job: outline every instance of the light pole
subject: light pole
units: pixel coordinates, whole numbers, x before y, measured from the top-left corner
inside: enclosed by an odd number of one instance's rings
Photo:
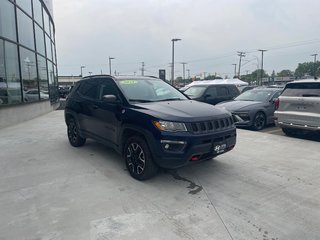
[[[183,73],[184,87],[186,84],[185,71],[185,64],[188,64],[185,62],[180,63],[183,65]]]
[[[234,67],[234,77],[236,77],[236,70],[237,64],[232,64]]]
[[[113,57],[109,57],[109,74],[110,76],[112,72],[111,65],[111,60],[116,59]]]
[[[182,39],[174,38],[170,41],[172,41],[172,67],[171,80],[171,84],[174,85],[174,42],[179,41]]]
[[[316,58],[318,54],[313,54],[310,56],[314,56],[314,79],[317,79],[316,74]]]
[[[263,73],[263,55],[265,51],[266,51],[268,50],[260,49],[257,51],[261,51],[262,55],[261,64],[261,76],[260,85],[262,85]]]
[[[188,81],[190,78],[190,69],[185,70],[188,72]]]
[[[91,77],[92,72],[90,70],[89,74]]]
[[[245,52],[238,52],[238,56],[240,57],[239,61],[238,76],[239,80],[241,78],[241,74],[240,76],[241,73],[240,71],[241,69],[241,61],[242,57],[245,57]]]
[[[81,71],[81,79],[83,76],[83,70],[82,69],[86,67],[84,66],[82,66],[80,67]]]

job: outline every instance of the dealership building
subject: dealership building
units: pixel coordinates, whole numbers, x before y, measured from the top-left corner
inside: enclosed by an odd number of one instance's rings
[[[52,11],[52,0],[0,0],[0,128],[28,120],[56,109],[59,105],[58,82],[55,34],[55,28]]]

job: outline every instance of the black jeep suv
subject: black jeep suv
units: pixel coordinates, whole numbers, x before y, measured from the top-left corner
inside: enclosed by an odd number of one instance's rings
[[[94,139],[114,148],[124,157],[127,168],[131,176],[139,180],[147,179],[155,175],[159,167],[168,168],[177,168],[192,163],[209,159],[232,149],[236,143],[236,129],[230,113],[222,109],[218,109],[211,105],[192,100],[164,81],[153,77],[114,77],[106,75],[97,75],[84,78],[75,84],[66,101],[65,114],[65,119],[69,141],[72,146],[77,147],[82,146],[88,137]]]

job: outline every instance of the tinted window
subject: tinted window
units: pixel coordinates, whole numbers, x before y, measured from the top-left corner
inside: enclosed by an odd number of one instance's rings
[[[229,94],[228,88],[223,86],[218,86],[217,92],[217,96],[221,97],[224,96],[228,96]]]
[[[49,17],[46,11],[43,11],[44,23],[44,28],[47,34],[50,36],[50,28]]]
[[[42,19],[42,8],[41,4],[39,0],[33,0],[33,4],[34,16],[35,21],[37,21],[37,22],[41,27],[43,26]]]
[[[31,18],[30,18],[21,11],[19,10],[17,10],[18,28],[19,38],[19,42],[29,48],[34,50],[34,43],[33,26]]]
[[[239,95],[239,91],[235,86],[233,87],[229,87],[229,90],[232,96],[238,96]]]
[[[44,33],[42,29],[36,24],[35,23],[35,28],[36,44],[37,52],[38,52],[43,55],[45,56],[45,48],[44,37]]]
[[[0,1],[0,36],[16,41],[16,23],[15,19],[14,8],[13,4],[8,1]]]
[[[52,47],[50,38],[46,35],[46,48],[47,58],[52,61]]]
[[[210,95],[211,99],[212,98],[217,96],[217,88],[215,87],[209,87],[206,92],[206,94]]]
[[[78,90],[80,94],[88,98],[94,99],[98,99],[98,84],[94,84],[94,82],[93,81],[89,82],[90,81],[86,81],[82,83],[81,84]]]
[[[21,9],[22,9],[27,12],[30,16],[32,16],[31,5],[31,0],[16,0],[17,5],[21,7]]]
[[[48,99],[49,97],[48,83],[47,70],[46,62],[45,58],[39,55],[37,57],[38,72],[39,80],[40,94],[40,98],[43,99]]]
[[[118,92],[115,85],[111,80],[103,79],[99,81],[99,84],[98,99],[101,100],[104,95],[113,95],[118,96]]]
[[[21,69],[23,84],[23,90],[25,91],[38,89],[37,73],[36,68],[36,61],[34,52],[32,52],[24,48],[20,47],[20,51]],[[30,102],[39,100],[39,97],[35,96],[25,96],[24,101]]]
[[[306,97],[320,97],[320,83],[316,83],[294,83],[288,84],[282,94],[282,96],[287,96]]]

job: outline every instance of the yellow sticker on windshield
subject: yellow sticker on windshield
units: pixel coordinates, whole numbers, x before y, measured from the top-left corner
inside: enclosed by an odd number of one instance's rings
[[[122,80],[121,79],[120,84],[127,84],[125,85],[131,84],[135,84],[139,82],[136,80]]]

